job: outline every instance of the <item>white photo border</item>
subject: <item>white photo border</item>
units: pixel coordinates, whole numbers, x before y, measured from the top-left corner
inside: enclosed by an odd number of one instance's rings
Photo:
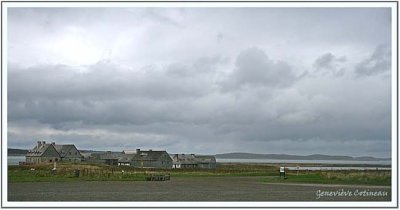
[[[333,208],[398,208],[398,117],[398,1],[354,1],[350,2],[342,1],[302,1],[262,2],[258,1],[254,2],[224,1],[203,2],[199,1],[178,2],[174,1],[138,2],[119,2],[101,1],[97,2],[63,1],[47,1],[43,2],[27,1],[22,2],[14,1],[1,1],[2,16],[1,35],[2,35],[1,46],[2,53],[1,92],[2,105],[1,150],[2,157],[1,162],[1,181],[2,185],[1,194],[1,208],[40,208],[42,207],[53,208],[162,208],[258,208],[273,207],[296,208],[322,208],[326,207]],[[329,202],[234,202],[130,202],[21,202],[12,202],[8,201],[7,157],[7,68],[7,9],[17,7],[122,7],[278,7],[285,8],[302,7],[313,8],[318,7],[327,8],[331,7],[340,8],[356,7],[365,8],[369,8],[384,7],[391,8],[392,14],[392,75],[391,73],[392,81],[392,130],[391,158],[392,164],[391,201],[385,202],[343,202],[339,201]]]

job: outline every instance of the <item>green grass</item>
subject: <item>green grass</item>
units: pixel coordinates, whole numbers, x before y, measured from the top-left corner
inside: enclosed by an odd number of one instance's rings
[[[98,173],[94,173],[87,175],[83,176],[75,177],[73,171],[59,171],[53,172],[49,170],[33,170],[35,171],[27,170],[8,170],[8,176],[9,182],[54,182],[77,181],[144,181],[147,175],[143,173],[127,174],[117,173],[119,174],[103,173],[104,174]]]
[[[9,182],[39,182],[43,181],[47,182],[56,181],[144,181],[148,174],[154,173],[157,174],[169,174],[173,177],[209,177],[232,176],[267,176],[275,174],[278,167],[265,165],[237,164],[218,164],[217,169],[143,169],[126,166],[114,166],[90,164],[79,164],[61,163],[57,165],[57,169],[54,173],[51,169],[54,167],[50,164],[44,165],[20,166],[8,166],[8,176]],[[74,170],[80,170],[80,177],[74,177]]]
[[[387,186],[391,185],[391,176],[390,172],[380,171],[342,171],[340,172],[336,171],[334,172],[318,172],[302,173],[298,175],[294,173],[287,174],[287,179],[280,178],[279,176],[269,176],[263,179],[264,182],[271,183],[303,183],[326,184],[333,184],[356,185],[370,185]]]
[[[8,178],[9,182],[54,182],[77,181],[144,181],[149,174],[170,174],[171,178],[178,177],[221,177],[258,176],[262,182],[271,183],[304,183],[327,184],[343,184],[366,185],[391,185],[391,175],[389,171],[351,171],[329,172],[312,172],[307,173],[303,172],[298,175],[294,172],[287,173],[288,179],[280,179],[278,175],[279,169],[277,165],[249,164],[218,164],[216,169],[141,169],[128,166],[114,166],[90,164],[71,164],[59,163],[56,172],[52,172],[52,165],[18,166],[8,166]],[[80,176],[75,178],[74,174],[74,170],[80,170]]]
[[[8,178],[9,182],[40,182],[44,181],[48,182],[69,181],[73,181],[73,179],[72,175],[70,176],[60,176],[52,174],[50,171],[40,170],[35,170],[35,171],[19,169],[20,170],[10,170],[9,168],[8,173]]]

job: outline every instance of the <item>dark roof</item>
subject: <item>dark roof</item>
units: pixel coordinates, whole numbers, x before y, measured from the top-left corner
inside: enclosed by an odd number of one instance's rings
[[[195,155],[193,154],[176,154],[173,159],[174,163],[187,164],[197,164],[197,162],[195,158]]]
[[[91,153],[85,152],[81,152],[80,150],[80,153],[83,157],[88,158],[93,154]]]
[[[42,144],[36,146],[26,154],[26,156],[37,157],[38,157],[42,156],[47,149],[52,146],[60,156],[61,157],[65,157],[71,149],[76,148],[75,145],[72,144],[68,145],[58,145],[53,143],[49,144],[42,143]],[[81,156],[80,152],[79,155]]]
[[[60,155],[62,157],[63,157],[67,156],[69,151],[73,150],[75,148],[76,150],[76,147],[75,146],[71,144],[72,145],[57,145],[55,144],[53,145],[56,150]],[[78,151],[80,156],[82,156],[79,151]]]
[[[36,146],[31,150],[29,150],[27,154],[26,155],[26,156],[35,157],[39,157],[43,155],[46,150],[47,150],[50,145],[51,147],[51,144],[41,144],[38,148],[38,145]]]
[[[97,153],[93,154],[93,152],[91,156],[96,158],[97,159],[103,159],[101,160],[110,159],[118,159],[123,156],[123,153],[121,152],[105,152],[101,153]]]
[[[151,150],[147,151],[140,151],[136,154],[132,154],[132,159],[135,160],[159,160],[164,158],[171,159],[169,155],[166,151],[156,151]]]
[[[207,163],[215,163],[216,161],[215,157],[210,155],[203,155],[185,154],[176,154],[175,156],[174,154],[173,160],[176,165],[176,163],[183,164],[190,164]]]
[[[196,158],[195,158],[198,163],[205,163],[216,162],[216,158],[214,156],[208,155],[196,155]]]
[[[124,163],[128,162],[131,162],[133,158],[134,155],[130,154],[123,154],[118,158],[118,162],[126,162]]]

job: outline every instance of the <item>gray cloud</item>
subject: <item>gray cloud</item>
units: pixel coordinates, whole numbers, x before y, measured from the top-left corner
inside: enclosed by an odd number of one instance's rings
[[[11,70],[8,76],[10,81],[9,100],[20,99],[30,99],[40,97],[71,99],[76,98],[80,99],[84,98],[89,99],[106,99],[111,100],[117,98],[128,98],[137,97],[146,98],[171,99],[185,97],[197,97],[207,93],[207,86],[203,86],[203,82],[206,82],[206,78],[187,78],[178,83],[171,72],[182,72],[186,71],[184,66],[177,64],[173,64],[167,67],[168,71],[166,74],[163,70],[151,66],[145,67],[137,71],[122,67],[115,64],[104,62],[100,62],[94,65],[83,67],[74,67],[63,65],[43,65],[35,66],[24,69],[10,65]]]
[[[178,111],[184,107],[188,100],[194,100],[207,94],[211,91],[211,82],[204,76],[177,77],[175,72],[186,71],[185,67],[174,65],[168,66],[167,71],[149,67],[137,72],[127,69],[120,68],[116,65],[109,63],[99,63],[85,68],[84,72],[75,71],[73,67],[63,66],[40,66],[10,71],[9,78],[9,120],[30,119],[35,119],[48,124],[56,124],[67,122],[81,121],[92,124],[150,123],[157,121],[179,120]],[[189,68],[187,71],[194,71]],[[206,61],[202,60],[203,65]],[[11,64],[10,69],[13,69]]]
[[[345,67],[344,69],[341,65],[345,62],[346,62],[346,58],[345,56],[337,57],[331,53],[326,53],[316,59],[313,65],[315,69],[314,73],[319,73],[325,75],[328,73],[333,76],[343,76],[345,72]]]
[[[356,67],[356,71],[355,71],[358,76],[369,76],[377,74],[381,74],[386,72],[390,72],[391,68],[391,47],[388,45],[379,45],[371,55],[370,57],[360,62]]]
[[[253,47],[243,51],[241,51],[236,60],[235,68],[225,83],[228,89],[231,88],[235,88],[256,86],[277,87],[286,87],[291,85],[295,81],[295,76],[293,72],[291,67],[285,62],[281,61],[274,61],[268,58],[266,54],[261,50],[257,48]]]
[[[390,156],[391,122],[391,80],[381,75],[390,75],[390,48],[378,44],[390,42],[390,12],[386,9],[365,8],[361,9],[227,8],[155,8],[150,10],[137,8],[21,9],[14,8],[9,11],[8,70],[8,147],[30,148],[36,139],[49,139],[63,143],[75,143],[79,147],[87,149],[119,150],[138,147],[166,149],[171,152],[218,153],[236,151],[266,153],[369,155],[384,157]],[[360,79],[351,76],[355,74],[364,77]]]

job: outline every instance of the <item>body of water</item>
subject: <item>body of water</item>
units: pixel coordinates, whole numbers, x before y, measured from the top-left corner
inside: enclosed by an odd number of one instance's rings
[[[287,160],[267,159],[226,159],[216,158],[216,161],[220,163],[279,163],[283,164],[290,163],[300,163],[305,164],[303,163],[316,164],[347,164],[352,165],[356,164],[369,165],[386,165],[390,166],[391,165],[391,161],[390,160],[378,161],[356,161],[336,160]]]
[[[7,161],[8,165],[19,165],[19,162],[25,162],[25,156],[8,156]]]

